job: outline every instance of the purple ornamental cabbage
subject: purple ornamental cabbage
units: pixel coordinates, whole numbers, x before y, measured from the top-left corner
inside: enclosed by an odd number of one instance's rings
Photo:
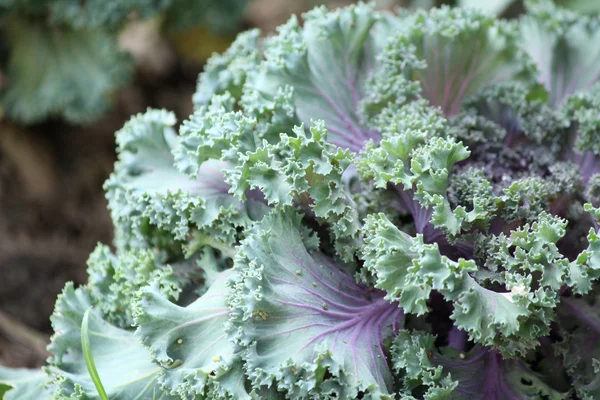
[[[92,353],[99,378],[110,399],[569,399],[600,399],[600,243],[597,232],[600,213],[600,82],[600,54],[591,45],[600,39],[600,20],[559,9],[547,0],[527,1],[527,13],[512,22],[495,18],[473,9],[443,8],[396,15],[381,13],[363,4],[334,11],[317,8],[282,25],[274,36],[262,38],[256,29],[241,34],[226,53],[212,57],[198,81],[194,113],[178,127],[173,114],[155,109],[134,117],[117,134],[119,159],[105,189],[116,230],[115,253],[101,244],[89,258],[89,283],[76,289],[70,283],[59,298],[52,321],[55,332],[45,373],[0,369],[0,379],[9,389],[4,398],[100,398],[83,356]],[[81,329],[84,314],[89,307],[87,329]]]

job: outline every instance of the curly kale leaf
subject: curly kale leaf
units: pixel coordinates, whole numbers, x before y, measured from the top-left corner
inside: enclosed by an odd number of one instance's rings
[[[503,358],[498,352],[478,346],[467,352],[447,347],[438,350],[435,345],[435,336],[427,333],[402,331],[395,339],[392,347],[394,368],[403,376],[404,387],[403,398],[410,399],[423,398],[429,400],[469,400],[502,400],[543,399],[560,400],[564,398],[564,394],[557,391],[544,382],[542,378],[521,361]],[[413,397],[412,394],[424,393],[422,397]]]
[[[97,370],[109,398],[117,400],[127,400],[135,398],[152,398],[153,394],[162,392],[157,380],[161,369],[152,362],[150,353],[137,339],[132,331],[118,328],[103,320],[99,311],[93,308],[89,320],[89,333],[92,352]],[[89,399],[100,399],[84,361],[81,341],[81,325],[84,313],[92,306],[92,300],[88,289],[84,287],[76,289],[69,282],[57,300],[55,311],[51,318],[52,324],[55,334],[48,348],[52,355],[49,359],[47,370],[53,379],[49,387],[56,398]],[[163,400],[176,398],[162,394]]]
[[[277,35],[259,43],[258,32],[253,31],[240,35],[232,47],[223,56],[214,56],[208,63],[207,69],[200,76],[194,100],[197,107],[209,105],[212,94],[222,94],[227,91],[244,106],[252,106],[257,101],[271,101],[282,90],[293,94],[292,103],[301,123],[308,125],[312,120],[323,119],[330,134],[330,142],[353,151],[359,151],[369,139],[378,139],[378,135],[361,117],[361,100],[367,96],[366,84],[374,68],[377,56],[389,32],[395,25],[396,17],[388,16],[383,17],[370,6],[360,4],[329,12],[324,7],[316,8],[303,15],[304,22],[302,26],[295,16],[279,28]]]
[[[446,115],[454,115],[458,112],[465,97],[486,86],[508,80],[526,80],[531,79],[533,68],[532,63],[519,46],[518,29],[514,24],[496,19],[477,9],[440,7],[427,12],[418,12],[407,18],[403,27],[399,29],[385,47],[380,57],[380,66],[370,85],[370,91],[377,93],[385,92],[390,81],[399,81],[413,80],[419,82],[421,89],[421,95],[433,105],[440,107]],[[400,104],[406,99],[410,99],[414,96],[413,89],[404,83],[405,90],[388,95],[389,104]],[[380,98],[375,98],[380,104],[385,105]],[[374,107],[368,103],[374,102],[369,99],[366,107]]]
[[[600,314],[597,309],[599,296],[596,292],[582,298],[566,297],[562,299],[558,312],[558,320],[563,340],[556,345],[556,352],[563,357],[568,374],[577,393],[581,399],[590,400],[600,396],[600,377],[598,373],[598,360],[600,360]]]
[[[148,243],[152,246],[178,248],[177,241],[183,241],[195,230],[211,235],[215,240],[232,245],[237,239],[238,229],[247,227],[252,224],[255,218],[260,218],[264,205],[260,198],[242,202],[229,193],[230,187],[225,181],[223,171],[228,164],[215,160],[203,163],[199,170],[190,175],[180,172],[175,165],[173,151],[178,145],[180,140],[173,128],[175,121],[174,115],[164,111],[151,110],[132,118],[117,134],[119,159],[111,176],[105,185],[113,219],[122,236],[120,246],[126,248],[135,245],[136,240]]]
[[[366,245],[362,253],[366,268],[377,278],[375,286],[387,292],[386,298],[399,303],[407,313],[423,314],[430,311],[427,303],[434,289],[455,305],[451,316],[457,327],[465,330],[474,342],[494,347],[506,355],[524,354],[536,346],[538,337],[549,334],[549,326],[554,317],[554,311],[560,300],[557,290],[569,283],[577,291],[586,289],[579,276],[587,274],[589,270],[595,277],[596,237],[590,233],[590,250],[584,253],[575,261],[571,262],[560,253],[555,243],[565,235],[565,221],[547,214],[541,215],[538,221],[513,231],[509,237],[502,235],[493,237],[487,247],[485,268],[500,272],[501,279],[505,284],[505,291],[496,291],[471,276],[482,268],[473,260],[461,259],[454,261],[440,254],[437,244],[425,244],[421,235],[413,237],[401,231],[390,222],[384,214],[368,217],[364,230]]]
[[[577,91],[587,89],[597,81],[599,76],[600,52],[596,49],[587,45],[596,41],[600,34],[598,27],[600,22],[596,16],[581,16],[556,6],[550,1],[528,1],[529,11],[521,20],[521,38],[524,48],[535,63],[538,71],[538,80],[548,92],[548,101],[551,106],[556,108],[560,106]]]
[[[26,368],[14,369],[0,366],[0,396],[5,400],[10,400],[29,399],[34,398],[40,400],[51,400],[51,395],[45,388],[46,383],[48,382],[49,378],[45,371],[38,369],[24,369]]]
[[[230,283],[231,291],[230,299],[232,333],[238,345],[245,349],[246,372],[254,385],[274,385],[291,398],[324,398],[355,399],[359,392],[369,399],[393,398],[393,377],[387,361],[388,341],[392,334],[403,326],[403,313],[396,305],[388,303],[383,297],[383,293],[358,284],[332,260],[317,251],[309,252],[306,243],[313,247],[315,238],[301,223],[299,216],[290,210],[284,213],[274,212],[257,225],[241,246],[236,264],[236,273]]]
[[[227,291],[226,282],[232,271],[220,273],[206,293],[193,303],[183,308],[170,302],[161,292],[159,282],[155,282],[142,290],[134,307],[136,331],[136,336],[151,350],[154,361],[162,368],[158,381],[167,392],[180,398],[230,398],[237,399],[250,398],[250,394],[246,391],[245,378],[243,373],[241,356],[234,343],[229,340],[225,329],[230,313],[226,303]]]
[[[185,281],[180,271],[175,271],[169,266],[160,265],[151,251],[144,249],[135,249],[116,255],[112,254],[108,246],[98,245],[88,258],[88,284],[90,296],[103,315],[105,320],[119,327],[127,329],[133,325],[133,318],[131,305],[136,297],[139,290],[155,280],[159,291],[167,297],[176,300],[178,299]]]

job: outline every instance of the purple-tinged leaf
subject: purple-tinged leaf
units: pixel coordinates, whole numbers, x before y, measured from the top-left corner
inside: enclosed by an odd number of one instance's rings
[[[231,280],[232,294],[229,302],[232,310],[232,322],[237,343],[247,349],[246,371],[255,386],[275,384],[294,398],[311,398],[334,394],[340,399],[355,399],[360,391],[373,398],[391,399],[394,391],[392,374],[388,364],[388,339],[404,325],[403,311],[383,298],[383,292],[360,285],[330,259],[318,252],[309,253],[303,241],[309,239],[310,232],[302,227],[299,218],[290,211],[289,214],[274,213],[267,217],[246,240],[240,248],[240,257],[236,261],[237,275]]]
[[[396,338],[392,347],[395,368],[404,378],[406,387],[412,387],[414,392],[426,392],[425,399],[470,400],[521,400],[538,399],[561,400],[563,395],[544,383],[539,376],[522,362],[515,359],[505,359],[497,352],[478,345],[468,352],[460,351],[450,347],[445,347],[438,350],[435,346],[435,336],[426,333],[402,331]],[[413,398],[407,393],[406,398]]]
[[[260,72],[248,80],[248,87],[272,97],[280,87],[293,86],[295,103],[300,120],[308,126],[312,120],[321,119],[325,121],[329,134],[329,143],[358,152],[369,139],[379,141],[379,134],[365,125],[358,114],[359,103],[365,96],[365,84],[375,62],[376,48],[376,38],[374,26],[378,18],[372,7],[363,4],[328,13],[325,8],[316,8],[304,15],[304,26],[301,28],[296,18],[292,17],[289,22],[278,29],[279,35],[269,42],[265,50],[265,60],[261,67]]]

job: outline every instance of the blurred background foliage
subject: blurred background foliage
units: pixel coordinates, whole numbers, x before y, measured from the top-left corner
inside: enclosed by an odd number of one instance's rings
[[[267,35],[293,15],[323,4],[333,9],[352,2],[343,0],[63,0],[0,0],[0,272],[0,364],[16,367],[34,367],[42,364],[46,356],[45,347],[50,329],[48,318],[53,309],[56,296],[68,279],[80,284],[85,278],[85,261],[97,242],[111,243],[112,228],[101,186],[112,170],[115,157],[114,133],[132,115],[150,107],[172,109],[181,120],[192,112],[191,98],[201,66],[212,53],[225,51],[238,32],[257,26]],[[458,5],[484,7],[488,12],[510,17],[518,17],[523,3],[515,0],[458,0]],[[425,8],[454,2],[430,0],[377,0],[379,9],[393,9],[397,7]],[[591,14],[600,11],[600,1],[560,0],[561,5]]]

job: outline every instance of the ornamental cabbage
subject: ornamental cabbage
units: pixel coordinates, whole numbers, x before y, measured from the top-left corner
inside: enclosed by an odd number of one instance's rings
[[[68,283],[51,318],[55,332],[45,373],[0,369],[6,399],[29,397],[100,399],[83,357],[91,351],[102,386],[110,399],[600,399],[600,239],[598,235],[600,212],[600,82],[600,54],[589,46],[600,33],[599,18],[574,14],[545,1],[530,2],[519,20],[499,20],[475,9],[446,7],[396,15],[379,12],[364,3],[330,12],[319,7],[282,25],[274,36],[263,39],[255,29],[241,34],[226,53],[212,57],[198,80],[194,114],[178,125],[173,113],[154,109],[132,118],[117,134],[119,159],[105,187],[116,231],[115,252],[100,244],[88,261],[89,282],[79,289]],[[87,324],[90,346],[81,345],[83,315]]]

